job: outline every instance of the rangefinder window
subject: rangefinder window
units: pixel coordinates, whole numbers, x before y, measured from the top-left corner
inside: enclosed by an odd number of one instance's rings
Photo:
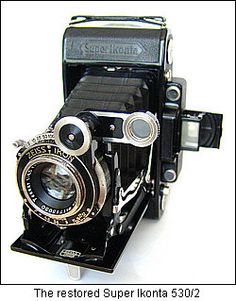
[[[222,115],[201,111],[191,111],[186,109],[186,80],[172,76],[172,36],[163,17],[108,17],[74,16],[63,37],[63,72],[64,104],[49,125],[46,131],[26,142],[21,139],[14,144],[19,148],[17,155],[17,180],[20,192],[24,201],[23,208],[24,233],[12,245],[12,250],[63,262],[73,265],[112,273],[130,237],[142,218],[159,219],[163,214],[171,183],[177,181],[182,165],[183,150],[197,151],[201,147],[219,148],[222,129]]]

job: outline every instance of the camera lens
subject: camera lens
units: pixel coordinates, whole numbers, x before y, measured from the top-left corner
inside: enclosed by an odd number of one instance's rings
[[[33,193],[40,203],[36,206],[47,206],[54,209],[63,210],[72,206],[76,200],[77,197],[81,198],[81,191],[79,187],[76,190],[76,185],[75,180],[70,172],[63,165],[56,162],[40,162],[29,166],[28,175],[30,172],[30,178],[27,180],[30,182],[30,186]],[[40,160],[39,158],[36,160]]]
[[[62,167],[56,164],[50,163],[48,163],[43,169],[41,173],[41,179],[43,186],[44,190],[52,197],[58,200],[66,200],[71,198],[75,193],[75,186],[72,179],[66,170]]]
[[[78,158],[72,158],[68,156],[61,156],[62,153],[57,145],[52,143],[47,143],[43,144],[36,144],[26,150],[21,157],[17,172],[17,179],[20,190],[25,199],[25,203],[37,216],[50,223],[60,226],[64,226],[77,225],[88,221],[95,217],[101,210],[105,202],[108,190],[110,186],[110,177],[109,170],[103,157],[95,158],[95,167],[92,171],[83,161]],[[32,153],[37,155],[31,158]],[[43,154],[38,153],[43,150]]]

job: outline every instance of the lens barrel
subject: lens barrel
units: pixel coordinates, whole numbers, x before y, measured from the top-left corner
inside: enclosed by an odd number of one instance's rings
[[[87,166],[78,156],[70,155],[62,151],[52,138],[50,141],[45,141],[40,143],[36,143],[25,149],[19,158],[17,172],[17,177],[18,185],[26,206],[36,215],[47,222],[54,224],[60,227],[78,225],[87,222],[96,216],[102,208],[105,202],[110,185],[110,174],[106,163],[102,157],[94,157],[94,167]]]

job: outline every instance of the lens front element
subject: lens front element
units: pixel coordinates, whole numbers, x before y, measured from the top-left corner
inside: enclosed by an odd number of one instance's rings
[[[43,169],[41,173],[41,179],[43,186],[44,190],[52,197],[56,199],[61,201],[69,199],[75,194],[75,186],[72,179],[67,171],[62,167],[56,164],[50,163],[48,163]]]

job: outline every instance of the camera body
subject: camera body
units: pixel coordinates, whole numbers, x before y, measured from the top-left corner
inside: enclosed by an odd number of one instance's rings
[[[176,181],[181,170],[183,150],[197,151],[201,147],[219,148],[222,126],[222,115],[210,113],[186,110],[186,80],[172,77],[172,37],[163,17],[105,17],[75,16],[66,30],[63,39],[63,82],[65,103],[46,131],[27,142],[21,141],[16,142],[16,146],[20,148],[17,155],[17,178],[19,189],[24,201],[23,216],[25,231],[12,246],[13,250],[70,264],[107,272],[113,271],[132,233],[142,218],[159,219],[164,211],[170,184]]]

